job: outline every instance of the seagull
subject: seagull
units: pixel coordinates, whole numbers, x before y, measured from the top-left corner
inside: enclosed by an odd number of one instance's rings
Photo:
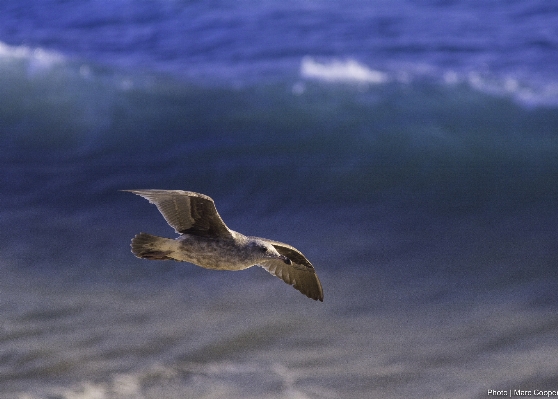
[[[131,241],[132,252],[136,257],[153,260],[171,260],[188,262],[207,269],[237,271],[258,265],[312,299],[323,301],[323,292],[321,284],[313,266],[301,252],[288,244],[263,238],[244,235],[228,228],[219,215],[212,198],[206,195],[189,191],[173,190],[141,189],[143,190],[121,190],[141,196],[156,206],[166,221],[180,235],[175,240],[142,233],[137,234]]]

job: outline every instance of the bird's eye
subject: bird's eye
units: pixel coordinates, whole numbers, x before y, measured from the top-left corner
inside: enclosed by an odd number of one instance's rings
[[[263,253],[267,252],[267,248],[263,246],[259,248],[262,253]]]

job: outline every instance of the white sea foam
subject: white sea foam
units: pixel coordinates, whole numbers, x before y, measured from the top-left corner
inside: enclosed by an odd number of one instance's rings
[[[326,82],[334,82],[355,83],[359,85],[381,84],[393,81],[402,84],[410,84],[416,81],[424,80],[450,86],[465,84],[476,91],[499,97],[508,97],[520,104],[529,107],[542,105],[555,107],[558,103],[558,83],[546,80],[535,80],[520,76],[510,75],[499,75],[486,72],[449,70],[443,70],[434,66],[425,64],[392,66],[387,72],[379,71],[349,58],[344,60],[336,59],[325,62],[319,61],[312,57],[307,56],[302,59],[300,67],[300,76],[305,79],[314,79]],[[291,88],[294,95],[301,95],[305,90],[304,83],[298,82]]]
[[[27,63],[27,73],[30,75],[34,75],[48,70],[57,65],[62,64],[65,60],[64,56],[54,51],[47,50],[40,48],[33,48],[26,46],[11,46],[0,41],[0,62],[11,61],[23,61]]]
[[[48,387],[32,393],[22,392],[15,395],[16,399],[36,399],[53,396],[65,399],[115,399],[177,397],[202,397],[219,399],[232,397],[255,398],[310,399],[318,396],[324,398],[339,398],[338,394],[331,390],[307,382],[301,387],[297,386],[296,381],[300,370],[291,370],[282,364],[217,362],[216,363],[198,364],[192,363],[169,367],[158,365],[134,372],[117,374],[104,381],[100,380],[95,382],[87,380],[66,387],[60,386]],[[253,388],[244,386],[244,378],[258,382],[264,386],[269,383],[282,387],[276,392],[258,392]],[[307,393],[313,393],[310,397]]]
[[[10,59],[23,59],[34,60],[46,65],[51,65],[63,62],[65,58],[60,53],[40,48],[31,48],[27,46],[11,46],[0,41],[0,57]]]
[[[301,76],[305,78],[322,80],[330,82],[349,82],[358,83],[379,84],[388,82],[389,78],[387,74],[383,72],[371,69],[353,59],[341,60],[333,60],[329,62],[321,63],[308,56],[302,59],[301,63],[300,72]]]
[[[496,76],[485,75],[475,72],[471,72],[462,80],[467,82],[470,87],[474,89],[491,95],[503,97],[510,97],[522,105],[530,107],[542,105],[547,106],[556,106],[558,103],[558,83],[551,81],[538,82],[536,81],[529,81],[516,76],[506,76],[500,77]]]

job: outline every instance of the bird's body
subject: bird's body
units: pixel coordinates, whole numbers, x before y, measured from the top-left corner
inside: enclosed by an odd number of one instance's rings
[[[235,234],[235,240],[217,240],[213,238],[206,238],[185,234],[178,238],[180,248],[180,252],[186,261],[208,269],[223,270],[242,270],[253,266],[259,259],[249,248],[248,239],[244,236],[240,234]],[[212,255],[218,252],[223,256],[217,257]]]
[[[323,301],[323,289],[312,265],[300,251],[287,244],[263,238],[247,236],[229,229],[220,217],[211,198],[202,194],[178,190],[125,190],[141,196],[155,204],[168,223],[180,236],[176,239],[170,239],[143,233],[136,235],[132,241],[132,252],[138,257],[148,259],[185,261],[208,269],[221,270],[242,270],[258,264],[272,274],[282,279],[312,299]]]
[[[260,251],[256,252],[251,251],[249,238],[236,232],[234,240],[222,240],[188,234],[184,234],[175,239],[170,239],[154,236],[144,233],[140,233],[135,237],[132,245],[133,253],[142,258],[153,259],[168,259],[188,262],[207,269],[220,270],[242,270],[251,267],[261,260]]]

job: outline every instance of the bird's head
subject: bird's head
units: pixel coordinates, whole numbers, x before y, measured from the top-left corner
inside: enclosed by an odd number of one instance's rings
[[[262,240],[256,239],[251,242],[250,245],[255,253],[263,260],[268,259],[278,259],[282,260],[285,264],[289,265],[293,263],[289,258],[285,256],[280,254],[274,246],[268,242]]]

